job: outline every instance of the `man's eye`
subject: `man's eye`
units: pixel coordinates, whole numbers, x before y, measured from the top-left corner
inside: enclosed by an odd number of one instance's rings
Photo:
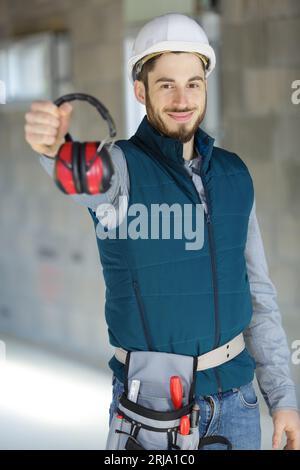
[[[162,87],[160,88],[168,88],[174,86],[170,84],[164,84],[160,86]],[[189,85],[193,88],[198,88],[199,86],[200,85],[196,83],[192,83]]]

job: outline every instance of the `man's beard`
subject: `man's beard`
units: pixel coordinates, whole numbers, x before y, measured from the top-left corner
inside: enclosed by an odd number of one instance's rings
[[[148,90],[146,90],[146,96],[145,103],[147,115],[148,120],[153,127],[162,134],[175,139],[178,139],[180,142],[185,143],[191,140],[204,118],[206,111],[207,100],[207,96],[205,92],[205,99],[204,108],[202,112],[199,116],[194,124],[191,129],[187,129],[189,124],[181,123],[177,130],[172,130],[168,128],[168,127],[161,118],[155,111],[152,105]],[[186,112],[196,111],[193,109],[187,109],[185,110],[168,110],[169,113],[176,112]]]

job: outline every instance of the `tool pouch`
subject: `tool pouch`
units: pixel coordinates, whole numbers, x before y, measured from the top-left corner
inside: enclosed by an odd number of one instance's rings
[[[118,407],[112,418],[106,445],[106,450],[194,450],[198,449],[199,439],[199,427],[190,428],[190,433],[186,435],[180,434],[180,419],[184,416],[191,417],[192,408],[195,402],[195,387],[197,364],[197,357],[149,351],[134,351],[127,353],[124,376],[124,392],[120,398]],[[175,409],[170,393],[170,376],[180,376],[183,390],[182,403],[180,409]],[[140,384],[137,398],[133,401],[129,399],[129,392],[133,380],[138,380]]]

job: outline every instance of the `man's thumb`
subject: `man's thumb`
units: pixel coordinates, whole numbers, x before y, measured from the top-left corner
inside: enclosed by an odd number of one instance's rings
[[[71,103],[65,103],[59,107],[60,119],[60,125],[58,135],[58,139],[62,139],[68,131],[70,123],[71,114],[73,110],[73,107],[69,104]]]
[[[70,103],[66,102],[59,107],[59,111],[61,116],[66,117],[70,115],[73,109],[72,105]]]

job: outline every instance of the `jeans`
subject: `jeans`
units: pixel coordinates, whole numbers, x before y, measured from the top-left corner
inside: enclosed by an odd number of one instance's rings
[[[200,437],[215,435],[221,435],[227,438],[231,442],[233,450],[260,450],[261,446],[261,434],[259,405],[255,390],[251,381],[250,383],[228,391],[207,396],[196,396],[196,401],[199,405],[200,409],[200,414],[199,429]],[[124,386],[113,373],[112,384],[112,401],[109,410],[109,426],[116,410],[120,397],[124,390]],[[212,444],[203,446],[202,450],[223,450],[227,448],[222,444]]]

